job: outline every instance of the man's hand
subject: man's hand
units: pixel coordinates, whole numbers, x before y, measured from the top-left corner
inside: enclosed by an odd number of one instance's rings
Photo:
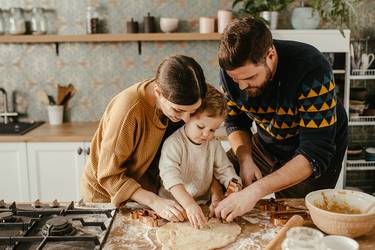
[[[246,187],[250,185],[254,181],[258,180],[262,178],[262,176],[261,172],[254,162],[251,157],[247,157],[246,159],[241,161],[240,164],[240,176],[242,181],[243,187]]]
[[[215,209],[215,217],[220,218],[229,222],[233,221],[233,219],[246,213],[253,209],[255,205],[260,198],[252,192],[251,187],[252,186],[248,186],[248,187],[238,192],[233,193],[219,203]]]
[[[176,202],[172,200],[162,198],[158,197],[154,202],[152,206],[150,206],[158,215],[165,219],[169,221],[177,222],[180,221],[184,221],[184,209]]]
[[[198,229],[205,225],[207,223],[207,219],[204,215],[200,206],[195,202],[189,205],[190,206],[185,207],[186,213],[189,221],[194,228],[198,228]]]

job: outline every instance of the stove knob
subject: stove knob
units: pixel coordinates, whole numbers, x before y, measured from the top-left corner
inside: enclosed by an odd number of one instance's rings
[[[60,206],[60,204],[57,200],[56,198],[51,204],[50,206],[53,208],[55,208]]]
[[[40,208],[41,207],[41,203],[39,199],[38,199],[36,200],[35,200],[33,205],[35,209],[36,208]]]
[[[83,151],[83,150],[80,146],[77,150],[78,155],[81,155]]]

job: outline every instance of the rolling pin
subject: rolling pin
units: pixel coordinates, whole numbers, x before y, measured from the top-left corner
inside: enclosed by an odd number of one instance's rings
[[[299,215],[293,215],[282,228],[271,242],[266,246],[265,250],[280,250],[281,248],[281,244],[285,237],[286,233],[288,230],[290,228],[303,225],[304,219]]]

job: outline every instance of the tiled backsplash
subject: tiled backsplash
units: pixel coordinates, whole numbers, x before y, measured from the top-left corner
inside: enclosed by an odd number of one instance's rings
[[[56,84],[66,84],[71,83],[77,88],[77,92],[70,102],[69,118],[73,121],[94,121],[100,118],[107,104],[112,97],[125,88],[137,82],[154,76],[157,66],[165,57],[175,54],[185,54],[193,57],[202,65],[208,82],[218,86],[217,41],[195,41],[193,42],[142,42],[142,55],[138,55],[138,42],[110,43],[68,43],[59,45],[59,56],[56,55],[54,44],[27,45],[23,44],[0,44],[0,84],[10,93],[14,91],[22,98],[18,98],[20,110],[27,108],[28,116],[36,120],[47,120],[47,113],[46,108],[37,98],[37,92],[44,89],[50,94],[56,94]],[[126,33],[126,22],[132,17],[140,23],[148,12],[157,17],[177,17],[182,21],[178,31],[198,32],[197,19],[201,16],[214,16],[219,8],[231,8],[231,1],[217,0],[212,1],[186,0],[151,1],[147,0],[132,1],[116,0],[102,1],[90,1],[96,5],[101,5],[105,7],[106,17],[110,33]],[[85,34],[86,29],[85,24],[87,1],[83,0],[47,0],[43,1],[21,0],[0,0],[0,8],[6,9],[17,6],[27,9],[37,6],[55,10],[57,18],[56,29],[58,34]]]
[[[132,84],[147,78],[153,77],[157,66],[165,57],[175,54],[185,54],[193,57],[202,65],[208,82],[218,86],[217,41],[195,41],[193,42],[142,42],[142,54],[138,55],[138,42],[110,43],[72,43],[60,44],[58,57],[55,53],[55,44],[40,44],[36,45],[16,44],[0,44],[0,86],[5,88],[9,93],[16,92],[18,97],[17,101],[19,110],[26,110],[30,118],[37,120],[47,120],[47,113],[46,108],[37,98],[37,91],[44,90],[51,94],[55,94],[57,83],[65,85],[71,83],[79,90],[70,102],[69,120],[76,121],[94,121],[100,118],[109,100],[116,94]],[[0,8],[7,9],[14,7],[21,7],[28,10],[34,7],[43,7],[48,9],[49,27],[50,32],[61,34],[85,34],[86,7],[90,4],[103,7],[103,16],[107,21],[107,27],[110,33],[126,33],[126,22],[133,18],[140,23],[148,12],[157,17],[178,17],[180,21],[179,31],[186,32],[198,32],[198,16],[215,16],[218,9],[231,9],[232,0],[212,0],[208,1],[194,0],[65,0],[0,0]]]

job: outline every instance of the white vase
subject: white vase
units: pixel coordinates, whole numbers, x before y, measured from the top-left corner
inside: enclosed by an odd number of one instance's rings
[[[320,16],[318,12],[314,11],[312,7],[296,7],[293,11],[292,13],[291,22],[294,29],[315,29],[319,26],[320,20]]]
[[[269,25],[269,28],[272,30],[277,28],[278,20],[278,12],[276,11],[263,11],[261,12],[260,13],[260,17],[267,21]]]

